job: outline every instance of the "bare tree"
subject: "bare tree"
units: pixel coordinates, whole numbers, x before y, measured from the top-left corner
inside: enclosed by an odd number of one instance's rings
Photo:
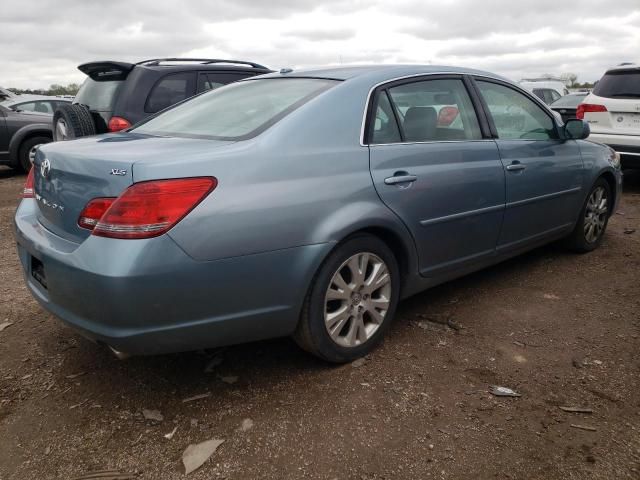
[[[573,87],[576,83],[578,76],[574,73],[569,72],[565,73],[562,73],[560,77],[568,87]]]

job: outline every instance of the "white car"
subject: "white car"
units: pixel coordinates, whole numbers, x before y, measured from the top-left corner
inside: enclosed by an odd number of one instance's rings
[[[592,91],[577,108],[576,117],[587,121],[592,129],[589,139],[608,145],[620,154],[623,167],[630,168],[640,168],[640,66],[633,64],[625,64],[608,70]]]
[[[549,105],[564,96],[570,94],[563,81],[552,79],[523,79],[518,83],[524,88],[532,92],[533,93],[544,102]]]

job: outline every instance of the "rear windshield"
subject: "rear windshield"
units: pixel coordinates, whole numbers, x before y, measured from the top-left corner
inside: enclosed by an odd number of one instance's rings
[[[583,102],[586,97],[586,93],[585,95],[567,95],[558,99],[550,105],[553,107],[567,107],[571,108],[576,107]]]
[[[334,80],[303,78],[288,78],[286,79],[271,79],[249,80],[228,85],[191,99],[149,120],[133,130],[139,133],[164,136],[172,136],[226,140],[243,140],[259,134],[294,110],[338,82]]]
[[[610,98],[640,98],[640,70],[630,71],[607,72],[594,88],[594,94],[598,96]]]
[[[85,81],[76,95],[73,103],[85,105],[91,110],[98,111],[112,111],[118,90],[123,82],[122,80],[96,81],[88,77]]]

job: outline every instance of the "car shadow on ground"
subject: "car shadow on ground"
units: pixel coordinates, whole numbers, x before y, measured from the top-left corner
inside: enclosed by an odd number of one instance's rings
[[[640,169],[636,169],[632,170],[624,170],[624,182],[623,189],[625,193],[640,194]]]
[[[20,170],[18,169],[12,169],[14,168],[0,166],[0,180],[5,179],[22,176],[26,176],[26,174]]]

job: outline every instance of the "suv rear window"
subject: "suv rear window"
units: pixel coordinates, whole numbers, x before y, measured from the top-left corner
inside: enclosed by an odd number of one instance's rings
[[[611,71],[606,73],[598,83],[594,89],[593,93],[597,96],[611,98],[640,98],[640,70],[624,70],[620,71]]]
[[[122,80],[96,81],[89,77],[85,81],[76,95],[73,103],[85,105],[91,110],[96,111],[112,111],[118,90],[123,82]]]
[[[148,120],[132,131],[139,133],[163,136],[171,136],[225,140],[243,140],[259,134],[294,110],[337,83],[335,80],[304,78],[247,80],[216,89],[192,99]]]

